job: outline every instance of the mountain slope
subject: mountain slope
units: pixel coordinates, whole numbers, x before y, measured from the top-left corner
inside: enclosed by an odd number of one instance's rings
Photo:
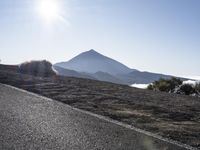
[[[105,72],[103,72],[99,71],[99,72],[94,73],[96,74],[91,74],[91,75],[100,81],[105,81],[113,83],[124,84],[125,82],[114,76]]]
[[[83,78],[97,80],[95,78],[89,75],[84,74],[77,72],[73,70],[66,69],[61,67],[55,66],[53,66],[53,67],[59,75],[70,77],[72,77]]]
[[[116,75],[116,77],[125,82],[125,83],[130,85],[131,84],[137,83],[138,84],[146,84],[151,83],[155,81],[161,79],[159,78],[169,79],[173,76],[167,75],[154,73],[148,72],[133,71],[133,72],[126,74],[120,74]]]
[[[116,77],[104,72],[100,72],[100,71],[93,74],[81,72],[76,72],[76,71],[63,68],[61,67],[55,66],[53,67],[56,72],[60,75],[70,77],[82,78],[96,80],[109,82],[114,83],[120,84],[124,84],[124,81],[121,80],[117,78]]]
[[[64,68],[77,71],[80,72],[95,73],[99,71],[104,72],[111,74],[124,74],[132,72],[132,69],[131,69],[119,62],[103,55],[93,50],[91,50],[80,54],[67,62],[61,62],[54,65],[57,66],[62,67]]]

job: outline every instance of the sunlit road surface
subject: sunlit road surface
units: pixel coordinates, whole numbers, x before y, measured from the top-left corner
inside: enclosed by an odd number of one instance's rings
[[[42,97],[10,87],[0,84],[0,150],[14,149],[18,150],[29,149],[55,149],[78,150],[128,150],[185,150],[183,147],[160,140],[114,123],[72,108],[65,104]]]

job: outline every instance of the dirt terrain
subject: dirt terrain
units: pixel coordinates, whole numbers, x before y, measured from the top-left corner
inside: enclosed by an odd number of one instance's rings
[[[78,108],[93,112],[97,114],[103,115],[111,118],[154,133],[195,147],[200,149],[200,98],[180,95],[157,92],[133,88],[123,85],[119,85],[110,83],[84,79],[57,76],[49,78],[33,77],[33,76],[17,73],[15,67],[7,67],[0,65],[0,83],[11,85],[17,87],[42,95]]]

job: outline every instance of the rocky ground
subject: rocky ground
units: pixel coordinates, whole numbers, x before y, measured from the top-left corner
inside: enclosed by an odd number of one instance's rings
[[[78,108],[93,112],[102,115],[107,116],[111,118],[131,125],[154,133],[195,147],[200,149],[200,98],[187,96],[178,95],[139,89],[129,87],[124,85],[120,85],[92,80],[73,78],[57,76],[49,78],[34,77],[32,76],[17,73],[15,69],[11,67],[7,68],[0,66],[0,83],[8,84],[42,95]]]

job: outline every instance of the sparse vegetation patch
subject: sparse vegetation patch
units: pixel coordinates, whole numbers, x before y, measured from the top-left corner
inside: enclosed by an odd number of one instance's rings
[[[147,89],[156,91],[160,91],[165,92],[172,93],[185,95],[198,96],[200,95],[199,92],[200,94],[200,85],[199,83],[195,85],[193,85],[186,83],[188,84],[183,84],[183,81],[180,79],[176,78],[172,78],[170,79],[161,79],[157,81],[154,82],[147,87]]]

